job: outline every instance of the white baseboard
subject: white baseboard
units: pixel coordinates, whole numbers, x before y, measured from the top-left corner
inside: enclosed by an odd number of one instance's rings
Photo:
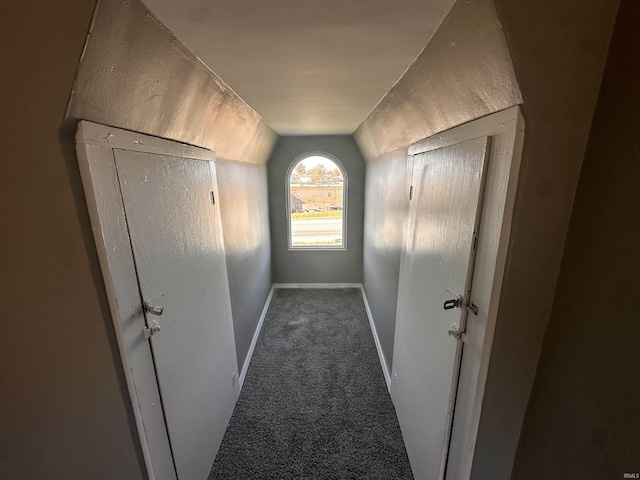
[[[325,288],[331,289],[332,288],[361,288],[363,284],[359,283],[278,283],[273,285],[274,288],[290,289],[301,288],[316,288],[320,289]]]
[[[371,312],[365,292],[362,284],[360,287],[365,307],[376,347],[383,372],[384,376],[387,386],[388,391],[390,392],[391,384],[391,380],[390,373],[388,369],[384,354],[382,350],[377,332],[375,326]]]
[[[239,379],[239,389],[241,390],[244,382],[251,359],[264,321],[275,289],[275,284],[271,289],[269,294],[267,298],[258,323],[248,352],[244,362],[242,370]]]

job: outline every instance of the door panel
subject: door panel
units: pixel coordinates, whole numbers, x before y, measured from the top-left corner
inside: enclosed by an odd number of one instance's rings
[[[447,334],[454,322],[464,332],[473,264],[474,233],[478,230],[485,166],[488,150],[488,138],[482,138],[416,155],[413,160],[413,191],[407,227],[406,242],[401,268],[393,362],[394,382],[392,386],[392,395],[416,480],[429,480],[441,478],[445,464],[462,346],[462,342]],[[442,309],[445,300],[454,299],[458,295],[462,296],[462,308]]]
[[[226,266],[222,247],[219,217],[211,200],[215,174],[211,162],[115,149],[116,163],[140,289],[144,301],[165,309],[160,316],[145,312],[147,327],[156,324],[161,329],[150,338],[159,387],[177,473],[180,480],[203,480],[207,477],[235,403],[235,394],[232,375],[235,370],[231,344],[233,337],[230,322],[230,310]]]

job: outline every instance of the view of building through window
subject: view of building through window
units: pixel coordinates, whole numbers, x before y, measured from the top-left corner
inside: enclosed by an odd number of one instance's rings
[[[297,163],[291,171],[289,179],[289,189],[290,247],[323,248],[344,248],[344,188],[346,183],[341,170],[335,162],[324,156],[310,156]]]

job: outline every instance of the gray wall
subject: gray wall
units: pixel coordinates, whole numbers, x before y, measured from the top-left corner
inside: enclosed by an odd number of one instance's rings
[[[261,193],[246,200],[255,213],[229,235],[229,272],[235,310],[245,301],[253,308],[241,307],[239,332],[249,332],[248,319],[263,307],[269,283],[267,220],[264,164],[276,136],[250,108],[187,51],[136,1],[101,0],[92,32],[78,68],[94,5],[85,1],[21,2],[2,14],[2,68],[12,75],[2,75],[3,146],[2,209],[0,312],[1,372],[0,417],[0,478],[135,479],[145,476],[138,443],[78,171],[74,142],[76,121],[82,118],[215,149],[221,161],[221,207],[224,225],[229,225],[231,215],[222,201],[234,191],[245,190],[243,177]],[[233,243],[241,236],[256,233],[255,219],[260,224],[259,238],[250,246]],[[243,298],[242,288],[254,297]]]
[[[472,2],[458,1],[422,53],[399,82],[375,108],[355,132],[354,136],[367,161],[366,201],[364,253],[364,286],[388,367],[393,357],[393,342],[403,227],[408,207],[406,187],[406,165],[407,147],[412,143],[475,118],[495,112],[521,102],[521,98],[503,32],[491,0],[482,0]]]
[[[402,179],[407,144],[489,113],[521,102],[526,123],[524,151],[507,263],[474,460],[472,477],[482,479],[509,478],[526,405],[532,386],[545,328],[548,322],[577,179],[586,143],[618,2],[598,2],[585,9],[581,2],[526,1],[517,3],[498,0],[496,9],[491,0],[458,1],[422,55],[354,133],[368,163],[364,282],[368,298],[389,304],[396,303],[398,266],[401,252],[400,231],[406,209],[391,202],[406,195]],[[378,332],[392,333],[395,319],[377,305],[371,305]],[[386,224],[399,226],[380,243],[376,235]],[[382,344],[387,350],[393,339],[382,338]],[[394,178],[387,184],[384,175]],[[393,352],[385,350],[388,360]]]
[[[65,151],[61,147],[59,132],[94,7],[93,2],[64,0],[48,2],[32,0],[4,9],[0,19],[2,36],[2,116],[3,172],[0,176],[2,231],[0,242],[0,431],[0,477],[7,480],[42,478],[88,479],[142,478],[143,467],[136,448],[123,377],[116,363],[117,351],[100,274],[85,207],[77,202],[82,189],[72,149],[73,136],[65,135]]]
[[[238,366],[238,373],[242,370],[260,317],[271,288],[271,254],[269,221],[266,206],[268,202],[266,164],[255,164],[246,162],[218,161],[217,166],[221,211],[234,326]]]
[[[638,139],[640,128],[640,62],[630,62],[640,44],[640,4],[635,0],[622,0],[577,191],[550,321],[546,332],[540,361],[521,436],[513,475],[513,479],[568,478],[602,479],[622,477],[624,472],[635,473],[640,470],[640,417],[637,412],[640,401],[640,348],[640,315],[638,305],[640,294],[640,223],[631,219],[630,213],[640,211],[640,143]]]
[[[549,319],[576,186],[592,120],[618,4],[617,0],[593,1],[586,10],[582,1],[529,0],[516,3],[509,0],[498,0],[496,4],[504,27],[523,99],[523,112],[526,122],[523,155],[505,275],[486,387],[475,454],[473,479],[505,478],[510,474],[515,453],[514,441],[519,435],[539,358],[544,334]]]
[[[359,150],[351,136],[293,136],[280,138],[268,162],[269,213],[270,219],[273,274],[273,283],[362,283],[362,258],[365,163]],[[286,174],[289,167],[299,156],[310,152],[322,152],[330,154],[339,160],[346,171],[348,182],[347,217],[347,251],[288,251],[286,210],[287,206]]]
[[[221,215],[224,233],[239,370],[241,370],[268,293],[270,283],[268,219],[266,205],[266,178],[264,165],[277,137],[255,112],[213,73],[203,65],[164,28],[154,19],[146,14],[146,8],[139,0],[128,4],[111,0],[102,0],[78,72],[70,102],[66,126],[70,132],[78,119],[84,119],[185,142],[215,150],[222,176],[219,182]],[[236,215],[241,204],[246,215]]]

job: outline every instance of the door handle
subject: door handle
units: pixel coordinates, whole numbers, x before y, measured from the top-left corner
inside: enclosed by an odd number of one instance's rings
[[[150,303],[151,302],[145,301],[144,302],[144,308],[145,312],[155,315],[159,316],[163,315],[164,307],[155,306]]]

